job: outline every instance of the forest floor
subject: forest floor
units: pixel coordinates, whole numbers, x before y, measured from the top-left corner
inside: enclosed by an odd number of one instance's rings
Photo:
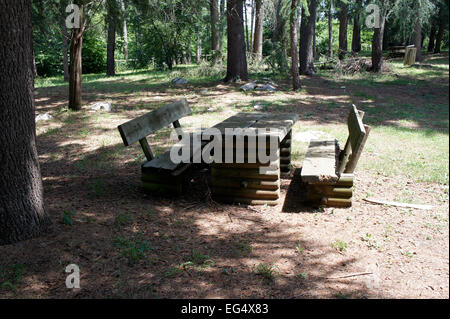
[[[37,122],[37,142],[45,192],[45,202],[53,223],[51,231],[39,238],[0,248],[0,298],[449,298],[449,79],[448,54],[427,56],[423,64],[405,68],[400,61],[391,61],[387,72],[382,75],[362,74],[347,76],[321,70],[315,77],[302,77],[303,90],[293,93],[288,78],[271,78],[280,86],[276,92],[240,92],[238,84],[222,84],[218,75],[192,76],[203,67],[180,67],[171,72],[148,71],[128,72],[109,78],[99,75],[84,76],[83,98],[86,105],[80,113],[66,110],[68,86],[59,79],[39,79],[36,83],[36,114],[50,113],[54,119]],[[140,165],[144,155],[137,144],[125,149],[117,129],[119,124],[183,97],[188,99],[194,114],[179,121],[188,131],[200,126],[209,127],[238,112],[255,112],[255,104],[264,112],[296,112],[300,117],[293,129],[293,172],[282,179],[282,204],[274,207],[218,204],[208,200],[208,170],[194,172],[188,193],[180,197],[163,198],[146,194],[140,189]],[[346,118],[351,102],[366,112],[365,121],[372,129],[356,173],[353,207],[348,209],[305,207],[299,201],[299,173],[310,136],[335,135],[343,145],[347,136]],[[364,197],[434,206],[431,211],[369,204]],[[67,289],[65,267],[75,263],[81,268],[81,289]],[[168,129],[149,136],[149,142],[157,154],[171,146]],[[91,103],[107,101],[120,106],[117,112],[96,112],[89,109]],[[186,76],[191,83],[177,86],[169,82],[176,76]],[[267,74],[252,74],[253,79],[271,77]]]

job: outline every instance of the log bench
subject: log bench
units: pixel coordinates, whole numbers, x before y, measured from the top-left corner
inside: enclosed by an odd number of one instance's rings
[[[171,125],[177,130],[178,137],[181,140],[183,133],[179,120],[183,117],[191,114],[191,110],[186,99],[183,99],[160,108],[118,126],[119,131],[125,146],[129,146],[137,142],[139,142],[147,160],[141,166],[142,175],[141,179],[143,188],[146,192],[164,194],[180,194],[184,191],[183,187],[185,176],[188,170],[192,165],[192,158],[196,152],[201,152],[201,149],[195,149],[191,148],[190,160],[179,163],[174,163],[171,159],[170,154],[170,150],[156,157],[153,154],[147,140],[147,136],[161,129]]]
[[[303,164],[301,175],[302,181],[307,184],[307,201],[315,205],[323,205],[331,207],[351,207],[352,203],[354,171],[361,154],[370,131],[370,127],[363,124],[362,120],[364,116],[364,112],[360,111],[353,105],[350,111],[347,122],[349,134],[345,147],[341,149],[336,139],[322,140],[312,140],[309,145]]]

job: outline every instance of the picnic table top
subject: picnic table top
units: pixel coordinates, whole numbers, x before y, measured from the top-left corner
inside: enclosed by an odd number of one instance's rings
[[[271,129],[270,134],[278,136],[280,142],[284,139],[298,119],[298,115],[294,113],[245,113],[241,112],[236,114],[212,127],[218,129],[222,132],[222,135],[225,135],[225,129],[228,128],[235,129],[233,128],[262,129]],[[262,133],[266,135],[270,133]]]

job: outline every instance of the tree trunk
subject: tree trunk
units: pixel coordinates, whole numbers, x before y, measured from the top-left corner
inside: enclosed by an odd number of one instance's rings
[[[12,1],[0,0],[0,33],[2,37],[0,44],[0,89],[1,95],[0,106],[0,119],[2,126],[0,133],[0,204],[0,245],[5,245],[36,237],[46,231],[51,223],[44,206],[43,189],[36,145],[34,97],[32,18],[31,0],[18,0]]]
[[[300,32],[300,74],[305,75],[312,75],[315,73],[314,64],[314,50],[313,46],[314,42],[314,27],[316,18],[317,6],[317,0],[310,0],[308,10],[310,15],[306,17],[304,8],[302,8],[302,14]]]
[[[348,24],[348,4],[344,3],[341,3],[339,15],[339,58],[340,60],[344,59],[347,54],[348,50],[347,36]]]
[[[417,50],[416,53],[416,61],[420,62],[421,60],[422,62],[422,25],[420,17],[418,17],[415,25],[414,40],[414,44]]]
[[[65,37],[68,35],[66,26],[65,21],[63,21],[62,30],[63,35],[64,35],[62,39],[63,43],[62,49],[63,61],[63,67],[64,77],[64,81],[67,82],[69,81],[69,70],[68,51],[68,47],[67,40]]]
[[[82,54],[83,32],[81,27],[79,28],[74,28],[72,31],[72,37],[70,45],[70,65],[69,88],[69,109],[76,111],[81,110],[82,102]],[[84,22],[83,15],[83,6],[80,6],[80,26],[83,26]]]
[[[355,15],[353,19],[353,25],[352,46],[352,52],[357,53],[361,52],[361,36],[360,15],[360,9],[362,0],[357,0],[356,6]]]
[[[219,47],[221,53],[222,51],[223,42],[224,26],[225,12],[225,8],[226,0],[220,0],[220,22],[219,20],[220,26],[220,32]]]
[[[281,13],[282,0],[275,0],[275,7],[274,22],[274,26],[272,38],[272,42],[274,43],[278,41],[279,39],[279,35],[281,27],[281,17],[280,13]]]
[[[120,0],[121,4],[121,9],[123,24],[123,38],[124,42],[123,46],[124,52],[124,56],[125,60],[128,60],[128,31],[127,26],[126,13],[125,2],[124,0]]]
[[[196,63],[198,66],[201,62],[202,50],[202,44],[200,36],[197,33],[196,55]]]
[[[429,38],[429,42],[427,50],[429,53],[433,52],[435,43],[436,33],[437,30],[436,25],[434,21],[432,21],[431,24],[431,28]]]
[[[328,15],[328,53],[330,58],[334,57],[333,56],[333,41],[332,22],[332,17],[333,19],[332,12],[332,2],[333,1],[329,0]]]
[[[108,26],[108,33],[107,54],[107,70],[106,75],[109,76],[115,76],[115,30],[116,32],[115,24],[115,20],[112,14],[110,13],[109,17]]]
[[[212,62],[214,66],[217,63],[218,57],[220,54],[220,40],[219,17],[219,13],[218,0],[210,0],[210,15],[211,29],[212,51]]]
[[[224,80],[226,82],[239,80],[247,81],[248,79],[247,62],[245,48],[244,30],[243,21],[243,0],[227,0],[227,14],[228,36],[228,49],[227,70],[227,74]]]
[[[445,26],[444,22],[441,21],[439,24],[439,27],[438,32],[436,38],[435,46],[434,51],[435,54],[441,52],[441,44],[444,32]]]
[[[372,41],[372,71],[378,73],[382,71],[383,63],[383,41],[385,24],[386,16],[382,14],[380,16],[380,27],[374,29],[374,33]]]
[[[264,12],[264,1],[262,0],[255,0],[256,2],[256,11],[255,28],[253,46],[253,53],[259,61],[262,59],[263,35]]]
[[[291,64],[292,70],[292,75],[293,91],[297,90],[301,88],[301,84],[300,80],[298,62],[298,30],[298,0],[292,0],[291,6],[290,19],[290,36],[291,52],[292,66]]]

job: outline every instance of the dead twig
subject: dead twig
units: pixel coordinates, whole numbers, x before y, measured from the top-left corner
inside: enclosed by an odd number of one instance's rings
[[[368,275],[372,275],[374,273],[370,272],[365,272],[363,273],[359,273],[346,275],[334,277],[321,277],[319,278],[330,280],[339,279],[355,277],[360,276]]]

